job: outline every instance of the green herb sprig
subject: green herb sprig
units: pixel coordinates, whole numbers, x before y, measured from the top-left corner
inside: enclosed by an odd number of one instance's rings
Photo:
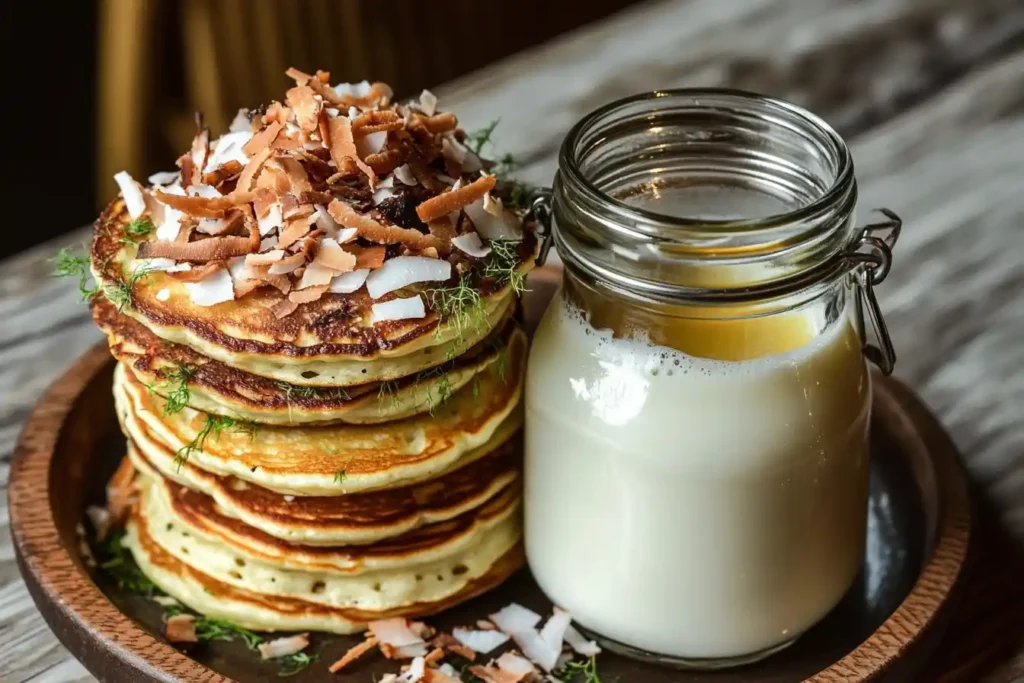
[[[188,405],[190,398],[190,392],[188,384],[194,377],[198,370],[197,366],[188,363],[176,362],[174,369],[165,373],[164,378],[167,385],[164,409],[164,414],[173,414],[179,412]]]
[[[162,593],[153,582],[144,575],[135,562],[129,550],[123,544],[126,533],[124,529],[118,529],[110,532],[102,542],[97,542],[94,546],[94,555],[99,559],[99,567],[117,583],[118,588],[128,593],[149,597]]]
[[[254,439],[258,431],[258,426],[254,423],[225,416],[207,414],[204,424],[193,440],[175,452],[174,463],[178,471],[186,463],[189,457],[193,452],[203,450],[206,440],[211,436],[215,438],[226,429],[232,429],[237,432],[249,433],[250,439]]]
[[[557,678],[566,683],[602,683],[597,670],[596,660],[593,656],[588,659],[581,661],[570,661],[561,669],[555,674]]]
[[[124,230],[124,234],[120,239],[121,244],[134,244],[142,238],[148,236],[156,230],[154,223],[148,218],[143,217],[135,219],[126,225]]]
[[[133,293],[135,285],[142,279],[152,274],[153,270],[145,266],[139,266],[133,270],[127,281],[118,281],[103,288],[103,291],[108,300],[115,305],[118,313],[123,312],[124,308],[134,306]]]
[[[297,674],[319,659],[318,654],[308,654],[303,652],[299,652],[283,657],[278,660],[278,675],[281,677],[288,677]]]
[[[50,260],[54,264],[53,277],[75,277],[79,279],[78,287],[83,301],[87,301],[100,290],[96,282],[91,282],[92,276],[90,269],[90,260],[87,255],[74,253],[70,248],[64,247]]]
[[[483,273],[485,277],[492,278],[501,286],[509,285],[516,297],[525,291],[526,274],[518,269],[519,262],[518,243],[506,240],[493,240],[488,243],[492,250],[486,260]]]
[[[492,138],[494,131],[500,122],[500,118],[492,121],[481,129],[467,133],[466,141],[469,147],[475,154],[480,155],[486,145],[492,144]]]

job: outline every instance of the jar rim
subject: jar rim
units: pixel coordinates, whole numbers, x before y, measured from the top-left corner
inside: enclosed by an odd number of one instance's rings
[[[854,167],[851,153],[843,138],[825,120],[800,106],[784,100],[740,89],[722,88],[678,88],[644,92],[616,100],[593,110],[577,122],[566,135],[559,152],[559,173],[565,175],[588,200],[610,204],[620,216],[636,218],[639,222],[656,223],[698,234],[709,232],[700,228],[709,228],[718,233],[725,229],[735,235],[747,235],[776,228],[783,224],[811,219],[829,211],[844,198],[854,180]],[[838,162],[837,171],[828,188],[808,203],[788,211],[749,219],[688,218],[660,213],[635,206],[600,189],[580,168],[578,156],[580,139],[611,114],[635,104],[672,97],[696,99],[702,97],[717,98],[770,107],[774,111],[805,123],[826,138]]]

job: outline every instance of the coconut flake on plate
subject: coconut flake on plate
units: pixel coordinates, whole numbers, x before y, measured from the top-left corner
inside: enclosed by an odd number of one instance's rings
[[[105,538],[110,527],[111,517],[109,510],[103,506],[90,505],[85,509],[86,514],[95,533],[97,540],[101,541]]]
[[[120,189],[124,200],[125,206],[131,218],[136,219],[144,214],[146,207],[145,197],[142,187],[125,171],[120,171],[113,176]]]
[[[188,263],[180,263],[170,258],[156,257],[157,258],[139,259],[139,267],[143,268],[148,271],[182,272],[191,270],[192,266]]]
[[[401,183],[411,186],[417,186],[419,182],[411,170],[408,164],[402,164],[394,169],[393,174]]]
[[[555,668],[561,648],[553,648],[541,635],[535,628],[529,628],[509,634],[527,658],[549,672]]]
[[[174,184],[180,180],[180,171],[166,171],[164,172],[158,172],[153,174],[148,177],[148,181],[151,185],[164,186]]]
[[[331,282],[329,289],[330,292],[335,293],[348,294],[356,291],[361,288],[370,272],[370,269],[364,268],[341,274],[336,276]]]
[[[307,265],[296,288],[298,290],[302,290],[311,287],[317,287],[330,284],[336,275],[336,271],[325,267],[314,262]]]
[[[196,616],[189,614],[178,614],[167,619],[165,626],[165,636],[168,641],[172,643],[196,643],[198,640],[195,630],[195,624]]]
[[[424,642],[410,627],[409,621],[401,616],[392,618],[374,621],[368,624],[369,631],[380,643],[398,647],[423,643]]]
[[[206,164],[203,172],[209,172],[218,168],[231,161],[236,161],[244,168],[251,159],[244,153],[243,148],[253,136],[252,130],[241,130],[243,131],[230,132],[222,136],[213,143],[215,147]]]
[[[425,659],[421,656],[417,656],[411,662],[408,669],[400,676],[396,680],[402,683],[417,683],[423,679],[426,669],[426,664]]]
[[[302,651],[309,645],[308,632],[291,636],[279,638],[257,645],[262,659],[273,659],[292,655]]]
[[[276,234],[265,238],[261,240],[260,245],[259,251],[264,252],[272,250],[276,248],[278,243],[279,238]]]
[[[583,656],[590,657],[596,656],[602,652],[600,646],[594,641],[586,639],[577,629],[570,625],[565,629],[565,642],[577,653]]]
[[[451,264],[444,260],[419,256],[398,256],[384,262],[382,266],[371,273],[366,282],[367,290],[373,299],[377,299],[391,292],[415,283],[448,280],[451,276]]]
[[[501,630],[510,635],[515,632],[535,628],[542,620],[542,616],[517,603],[511,603],[496,613],[490,615],[490,620]]]
[[[423,319],[426,314],[424,302],[420,295],[407,298],[398,298],[385,302],[372,304],[373,322],[410,319]]]
[[[557,653],[561,652],[567,628],[571,625],[571,616],[568,612],[555,606],[553,615],[549,618],[543,627],[540,632],[540,637],[546,643]]]
[[[186,282],[185,286],[193,304],[206,307],[229,301],[234,299],[234,287],[232,277],[228,270],[224,268],[218,268],[213,274],[198,282]]]
[[[506,634],[496,630],[473,630],[469,629],[455,628],[452,632],[453,637],[463,645],[473,650],[478,653],[486,654],[501,646],[509,641],[510,637]]]
[[[492,252],[491,246],[484,245],[478,233],[474,232],[470,232],[451,239],[451,243],[459,249],[470,256],[477,258],[484,258]]]
[[[504,208],[499,200],[488,199],[488,194],[463,208],[481,236],[489,240],[502,240],[521,241],[523,237],[521,219],[514,213]]]

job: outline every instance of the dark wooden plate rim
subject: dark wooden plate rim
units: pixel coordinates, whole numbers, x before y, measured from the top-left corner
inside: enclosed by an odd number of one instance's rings
[[[63,541],[50,505],[50,467],[65,420],[88,381],[111,361],[105,342],[91,349],[49,387],[29,417],[18,439],[10,479],[9,513],[18,562],[32,596],[49,624],[75,656],[88,662],[91,671],[101,671],[112,680],[137,680],[140,674],[158,681],[199,680],[213,682],[231,681],[142,630],[100,591]],[[874,388],[875,409],[894,424],[887,425],[896,433],[912,435],[908,440],[919,453],[912,461],[925,468],[930,461],[933,470],[918,475],[935,481],[939,517],[933,549],[913,588],[895,612],[866,640],[836,663],[807,680],[817,683],[872,680],[900,658],[938,619],[963,578],[971,531],[971,507],[968,485],[952,442],[919,400],[897,380],[876,376]]]

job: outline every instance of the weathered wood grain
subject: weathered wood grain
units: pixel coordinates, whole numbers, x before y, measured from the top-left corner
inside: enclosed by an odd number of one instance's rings
[[[907,219],[890,278],[878,290],[899,355],[897,374],[920,392],[952,434],[971,473],[992,508],[985,531],[987,560],[979,561],[978,575],[927,680],[1004,682],[1024,678],[1024,645],[1012,636],[1024,632],[1020,550],[1024,543],[1024,271],[1020,255],[1024,244],[1024,5],[1015,0],[833,0],[811,3],[776,0],[697,0],[647,4],[437,90],[444,106],[458,112],[469,128],[503,117],[495,135],[499,149],[515,152],[524,163],[523,178],[548,183],[554,170],[557,147],[568,126],[596,105],[641,90],[689,85],[731,85],[785,97],[809,106],[829,119],[851,141],[861,186],[862,209],[888,205]],[[46,384],[98,337],[72,283],[51,281],[46,260],[57,248],[50,244],[3,263],[0,275],[0,681],[68,681],[88,678],[49,634],[18,579],[6,524],[6,465],[18,428]],[[87,233],[79,231],[61,242],[81,242]]]

